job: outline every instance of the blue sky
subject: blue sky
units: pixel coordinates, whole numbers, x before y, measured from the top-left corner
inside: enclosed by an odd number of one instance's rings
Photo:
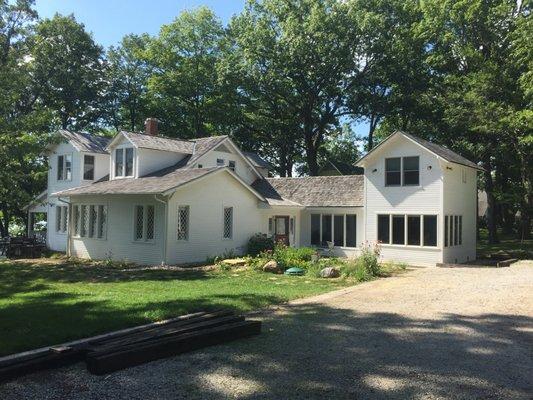
[[[158,33],[161,25],[169,23],[178,16],[181,11],[196,8],[203,5],[210,7],[225,25],[232,16],[241,12],[244,7],[245,0],[36,0],[36,8],[41,18],[52,17],[55,13],[66,14],[73,14],[79,22],[83,23],[87,29],[98,43],[105,47],[118,44],[124,35],[131,33],[147,33],[154,35]],[[362,123],[355,125],[355,130],[358,135],[367,135],[367,125]]]

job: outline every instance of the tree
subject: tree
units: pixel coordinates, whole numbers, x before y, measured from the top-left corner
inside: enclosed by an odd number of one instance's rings
[[[266,98],[261,104],[267,105],[270,100],[296,119],[294,134],[302,140],[305,151],[305,158],[310,175],[316,175],[319,169],[318,160],[319,150],[323,144],[326,133],[339,124],[339,118],[345,114],[344,94],[356,81],[355,76],[367,67],[358,57],[359,53],[358,29],[353,17],[354,9],[349,2],[309,0],[267,0],[259,2],[250,0],[242,14],[232,20],[230,28],[235,38],[235,46],[241,61],[241,70],[260,88],[252,94]],[[289,132],[280,132],[283,136]],[[269,115],[276,115],[270,110]]]
[[[105,98],[105,107],[106,121],[117,130],[123,127],[133,131],[140,128],[147,115],[146,93],[148,80],[150,72],[145,59],[147,47],[150,41],[149,35],[128,35],[123,38],[119,46],[110,48],[107,54],[108,65],[106,71],[108,89]]]
[[[196,10],[184,12],[170,24],[163,26],[158,36],[151,42],[147,52],[147,61],[153,72],[148,81],[148,96],[151,101],[150,106],[153,115],[162,121],[162,131],[168,135],[191,138],[223,133],[225,111],[224,93],[220,88],[216,66],[219,58],[224,31],[221,23],[209,9],[202,7]]]
[[[96,122],[100,118],[98,105],[99,95],[104,91],[103,58],[103,52],[101,47],[96,45],[90,34],[85,31],[84,25],[77,22],[73,16],[63,16],[56,14],[53,18],[42,20],[36,25],[36,35],[32,39],[31,51],[33,59],[34,68],[33,72],[37,93],[44,105],[54,112],[62,128],[74,128],[79,129]]]

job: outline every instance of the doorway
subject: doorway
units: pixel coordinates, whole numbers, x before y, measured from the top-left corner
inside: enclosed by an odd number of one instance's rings
[[[276,243],[281,242],[288,246],[290,245],[289,234],[289,220],[290,220],[289,216],[275,216],[274,219],[274,238]]]

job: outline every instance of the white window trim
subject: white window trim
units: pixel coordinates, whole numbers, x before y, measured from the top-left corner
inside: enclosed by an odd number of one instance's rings
[[[178,205],[177,209],[176,230],[176,241],[180,243],[189,242],[190,236],[190,215],[191,209],[189,205]],[[179,238],[180,213],[180,209],[183,209],[181,208],[186,208],[188,209],[187,216],[187,229],[186,238],[182,239]]]
[[[154,244],[156,236],[156,208],[155,204],[151,203],[144,204],[135,204],[133,207],[133,211],[132,216],[133,214],[132,235],[132,243],[140,244]],[[136,212],[138,206],[143,206],[143,230],[141,239],[136,239],[135,235],[136,231],[136,223],[137,219]],[[148,215],[147,210],[149,206],[153,206],[154,208],[153,239],[146,239],[147,231],[147,217]]]
[[[90,182],[94,181],[96,178],[96,156],[93,154],[83,154],[82,157],[82,174],[81,176],[82,180]],[[88,157],[93,157],[93,178],[91,179],[86,179],[85,176],[85,158]]]
[[[114,179],[127,179],[135,177],[136,163],[136,151],[135,147],[127,145],[118,146],[113,149],[113,166],[112,164],[113,172],[112,170]],[[132,149],[133,155],[132,175],[126,175],[126,149]],[[116,174],[117,150],[122,150],[123,174],[119,175]]]
[[[222,240],[225,241],[231,241],[234,239],[235,229],[235,207],[232,205],[223,205],[222,210]],[[231,232],[231,236],[229,237],[225,237],[225,210],[229,208],[233,209],[232,210],[232,219]]]
[[[76,203],[72,204],[72,234],[73,238],[81,239],[85,240],[86,239],[103,241],[107,241],[107,232],[109,224],[109,208],[107,203],[91,203],[83,202],[81,203]],[[90,214],[90,207],[92,206],[95,208],[97,215],[93,231],[94,236],[89,236],[90,228],[90,218],[88,223],[86,235],[82,236],[81,234],[83,221],[82,220],[81,206],[86,206],[87,213]],[[106,222],[102,237],[100,239],[98,236],[98,230],[100,222],[101,216],[99,209],[100,206],[103,206],[106,211]],[[76,211],[75,209],[79,207],[79,216],[78,220],[75,219]],[[76,233],[76,224],[79,224],[79,229],[78,233]],[[69,224],[70,226],[70,219]]]
[[[388,157],[384,158],[383,162],[384,180],[384,187],[400,187],[421,188],[421,166],[420,168],[421,162],[419,155],[414,155],[412,156],[400,156]],[[404,184],[404,158],[410,158],[412,157],[418,157],[419,163],[418,162],[419,168],[418,170],[419,174],[419,183],[416,185]],[[387,185],[387,180],[386,159],[394,159],[396,158],[400,158],[400,185]],[[412,169],[407,171],[413,171]]]
[[[419,214],[407,213],[393,212],[395,213],[385,212],[375,212],[376,230],[376,243],[378,240],[378,217],[381,215],[389,215],[389,243],[380,242],[380,246],[388,248],[406,248],[419,249],[421,248],[431,250],[441,250],[440,242],[439,223],[439,218],[440,214],[436,213],[425,213]],[[420,216],[420,245],[407,245],[407,216]],[[434,216],[437,218],[436,237],[436,246],[426,246],[424,243],[424,216]],[[404,238],[405,244],[392,244],[393,236],[392,216],[404,216]]]
[[[319,215],[320,229],[319,242],[322,243],[323,242],[322,231],[323,231],[322,227],[323,215],[330,215],[332,220],[331,228],[332,244],[335,240],[335,235],[334,231],[335,225],[334,216],[343,216],[344,234],[343,246],[333,246],[334,248],[343,249],[356,249],[361,247],[357,243],[357,224],[358,218],[356,212],[346,213],[336,213],[332,211],[327,213],[315,212],[311,212],[309,215],[309,226],[311,229],[311,215]],[[348,215],[355,215],[356,219],[355,233],[356,235],[356,246],[354,247],[346,245],[347,241],[346,223]],[[327,248],[321,245],[315,245],[311,244],[311,246],[318,248]]]
[[[73,175],[73,154],[72,152],[70,153],[65,153],[57,154],[56,165],[55,177],[57,182],[68,182],[72,181]],[[63,177],[62,179],[58,179],[58,171],[59,157],[63,157],[63,162],[62,164],[63,168]],[[68,179],[65,177],[67,176],[66,169],[66,156],[70,156],[71,164],[70,174],[70,178]]]

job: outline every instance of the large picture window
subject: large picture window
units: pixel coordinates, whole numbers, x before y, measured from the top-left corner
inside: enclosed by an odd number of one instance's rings
[[[437,246],[437,216],[433,215],[424,215],[423,218],[424,218],[423,223],[424,228],[423,245],[426,246]]]
[[[386,244],[390,243],[390,217],[387,213],[387,215],[378,215],[378,241],[382,243],[386,243]]]
[[[320,218],[321,218],[320,214],[312,214],[311,217],[311,244],[315,246],[320,246],[321,242],[320,241]]]
[[[407,245],[421,245],[420,239],[421,241],[420,228],[421,220],[420,216],[409,215],[407,218]]]
[[[334,218],[334,245],[337,246],[344,246],[344,215],[335,215]]]
[[[332,240],[332,215],[328,214],[324,214],[326,215],[322,215],[322,246],[328,246],[327,242],[331,242]]]
[[[356,215],[354,214],[347,214],[346,217],[346,247],[355,247],[357,246],[356,229]]]
[[[338,247],[357,247],[356,234],[356,214],[311,214],[311,222],[310,226],[311,230],[310,234],[311,238],[311,245],[318,246],[327,247],[329,242]]]
[[[401,245],[405,244],[405,215],[392,215],[392,244],[401,244]]]
[[[379,242],[386,244],[416,246],[428,246],[432,247],[437,245],[437,215],[394,215],[384,214],[378,215],[377,224],[377,238]],[[389,235],[392,231],[392,237]]]

